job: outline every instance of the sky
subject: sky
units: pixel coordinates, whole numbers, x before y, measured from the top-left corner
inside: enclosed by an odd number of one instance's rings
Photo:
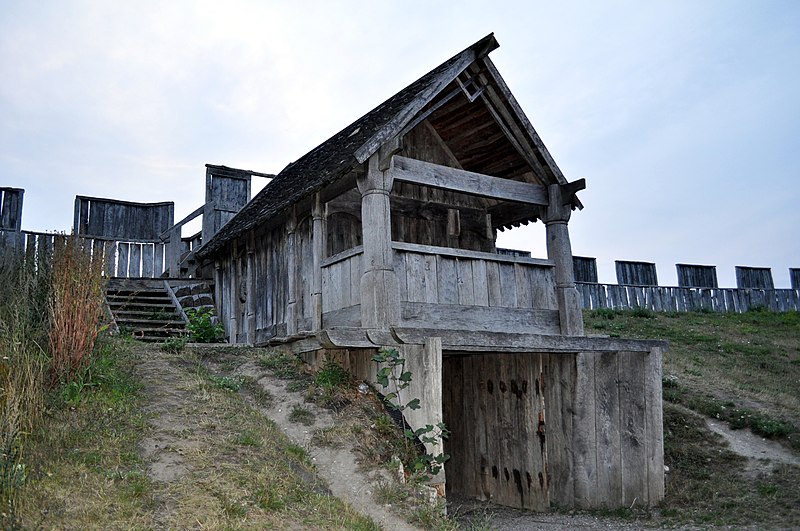
[[[274,174],[434,67],[492,31],[501,45],[490,57],[568,180],[587,179],[587,189],[578,194],[586,209],[574,212],[569,225],[574,255],[597,257],[600,282],[615,283],[614,260],[655,261],[660,285],[677,285],[675,263],[716,265],[720,287],[735,287],[734,265],[771,267],[776,287],[789,287],[788,267],[800,268],[800,6],[796,0],[612,1],[302,1],[18,1],[0,0],[0,185],[24,188],[23,230],[70,230],[75,194],[143,202],[174,201],[177,221],[203,203],[206,162]],[[529,250],[536,256],[545,256],[543,230],[541,224],[500,234],[499,245]]]

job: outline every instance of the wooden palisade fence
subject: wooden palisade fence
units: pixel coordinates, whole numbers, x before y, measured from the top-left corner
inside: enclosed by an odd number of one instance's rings
[[[677,264],[679,286],[658,286],[656,281],[655,264],[644,262],[616,262],[618,284],[603,284],[597,282],[595,258],[575,257],[576,285],[582,297],[583,309],[609,308],[614,309],[630,309],[641,308],[656,311],[690,311],[745,312],[755,308],[762,308],[774,311],[800,311],[800,269],[790,269],[791,288],[775,289],[770,268],[736,266],[737,288],[718,288],[715,266],[683,264]]]

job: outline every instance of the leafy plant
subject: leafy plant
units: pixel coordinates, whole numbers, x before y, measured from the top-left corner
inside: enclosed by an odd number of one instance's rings
[[[381,349],[370,359],[384,366],[377,371],[376,378],[378,384],[389,391],[384,397],[384,401],[389,409],[403,413],[406,409],[415,410],[421,408],[420,398],[410,398],[404,404],[401,399],[401,392],[410,386],[413,376],[411,372],[405,370],[405,361],[396,349]],[[443,421],[434,425],[430,424],[414,430],[406,427],[403,433],[407,446],[414,444],[417,439],[425,443],[436,445],[440,444],[442,439],[449,437],[449,431]],[[439,473],[450,456],[444,453],[436,454],[426,453],[416,457],[409,465],[412,472],[418,474],[434,476]]]
[[[202,307],[195,309],[190,309],[186,312],[188,320],[187,328],[191,335],[193,340],[200,343],[209,343],[220,342],[224,336],[224,328],[215,315],[212,308],[208,307]]]
[[[239,391],[244,383],[245,379],[243,376],[221,376],[209,375],[209,379],[215,387],[235,392]]]
[[[182,352],[189,340],[189,336],[174,336],[176,337],[171,337],[165,340],[160,347],[162,351],[170,353],[175,354]]]

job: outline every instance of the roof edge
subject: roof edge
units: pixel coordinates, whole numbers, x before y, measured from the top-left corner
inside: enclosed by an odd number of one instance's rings
[[[489,34],[454,56],[446,62],[455,61],[454,64],[433,81],[420,96],[399,112],[360,147],[355,152],[355,158],[361,165],[381,147],[385,142],[399,133],[427,103],[474,61],[480,60],[500,46],[493,33]]]

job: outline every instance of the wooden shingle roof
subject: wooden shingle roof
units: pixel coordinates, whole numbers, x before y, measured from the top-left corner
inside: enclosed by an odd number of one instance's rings
[[[420,78],[285,168],[215,235],[195,253],[202,259],[219,251],[230,241],[285,211],[289,207],[350,173],[364,162],[386,142],[403,130],[420,111],[471,64],[485,57],[498,46],[493,34],[489,34]],[[563,177],[525,117],[521,116],[524,127],[529,133],[533,150],[547,158],[543,162],[559,182]]]

